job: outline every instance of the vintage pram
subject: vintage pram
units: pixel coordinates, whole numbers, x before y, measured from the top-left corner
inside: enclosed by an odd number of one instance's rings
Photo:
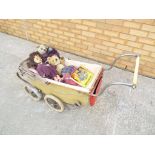
[[[72,60],[65,58],[65,61],[66,65],[73,65],[77,66],[82,65],[84,66],[92,72],[94,73],[93,79],[92,80],[86,88],[82,87],[76,86],[71,85],[45,78],[43,78],[33,69],[29,69],[27,65],[28,59],[27,59],[20,63],[17,73],[17,76],[26,84],[24,88],[25,88],[26,92],[35,100],[38,101],[42,99],[44,99],[45,103],[50,107],[50,109],[54,110],[58,112],[62,112],[64,110],[64,106],[67,104],[79,106],[89,104],[91,107],[95,104],[97,97],[101,95],[104,91],[107,88],[112,85],[123,85],[128,86],[136,89],[139,66],[139,54],[135,54],[133,53],[131,54],[123,54],[117,57],[109,67],[109,68],[105,69],[102,65],[87,63],[79,61]],[[135,66],[133,80],[131,84],[130,83],[116,82],[107,84],[103,87],[101,88],[102,83],[103,79],[103,72],[112,69],[117,60],[118,60],[123,57],[131,57],[136,58],[136,64]]]

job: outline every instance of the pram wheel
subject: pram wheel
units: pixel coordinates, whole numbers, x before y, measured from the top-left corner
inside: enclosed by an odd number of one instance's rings
[[[46,104],[47,102],[47,104],[50,108],[50,109],[54,110],[58,112],[63,112],[64,110],[64,105],[61,100],[60,100],[56,97],[52,95],[46,95],[44,98]]]
[[[38,101],[42,99],[43,95],[38,89],[31,86],[25,86],[24,88],[27,93],[36,101]]]

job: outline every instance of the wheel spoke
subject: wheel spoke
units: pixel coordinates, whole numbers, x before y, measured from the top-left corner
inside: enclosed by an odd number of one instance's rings
[[[53,100],[48,98],[47,100],[50,106],[56,109],[61,109],[61,108],[57,102]]]
[[[44,100],[45,100],[45,104],[46,102],[48,106],[53,110],[57,111],[58,112],[62,112],[64,110],[64,106],[60,99],[59,99],[56,97],[52,95],[45,95]]]

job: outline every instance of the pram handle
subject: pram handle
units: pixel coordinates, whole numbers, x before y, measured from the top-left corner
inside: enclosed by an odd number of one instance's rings
[[[113,82],[105,85],[105,86],[101,88],[99,95],[99,96],[109,87],[113,85],[121,85],[128,86],[134,89],[136,88],[137,84],[138,75],[139,67],[140,55],[135,53],[136,54],[130,53],[126,54],[122,54],[115,59],[112,63],[109,68],[105,69],[105,71],[108,71],[112,69],[117,61],[124,57],[132,57],[136,58],[136,60],[134,72],[132,83],[117,82]]]

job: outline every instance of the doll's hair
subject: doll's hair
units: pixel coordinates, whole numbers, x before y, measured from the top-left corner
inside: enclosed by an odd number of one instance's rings
[[[48,57],[50,57],[54,55],[56,55],[59,59],[60,57],[60,56],[58,52],[54,47],[51,52],[50,50],[49,54],[48,52]],[[49,49],[49,48],[48,47],[48,49]],[[48,50],[47,49],[47,51],[48,51]]]
[[[29,55],[29,59],[27,60],[29,60],[27,64],[29,68],[34,67],[32,68],[36,68],[38,64],[35,62],[34,63],[34,58],[35,56],[39,56],[42,60],[43,62],[43,56],[38,52],[34,52]]]

